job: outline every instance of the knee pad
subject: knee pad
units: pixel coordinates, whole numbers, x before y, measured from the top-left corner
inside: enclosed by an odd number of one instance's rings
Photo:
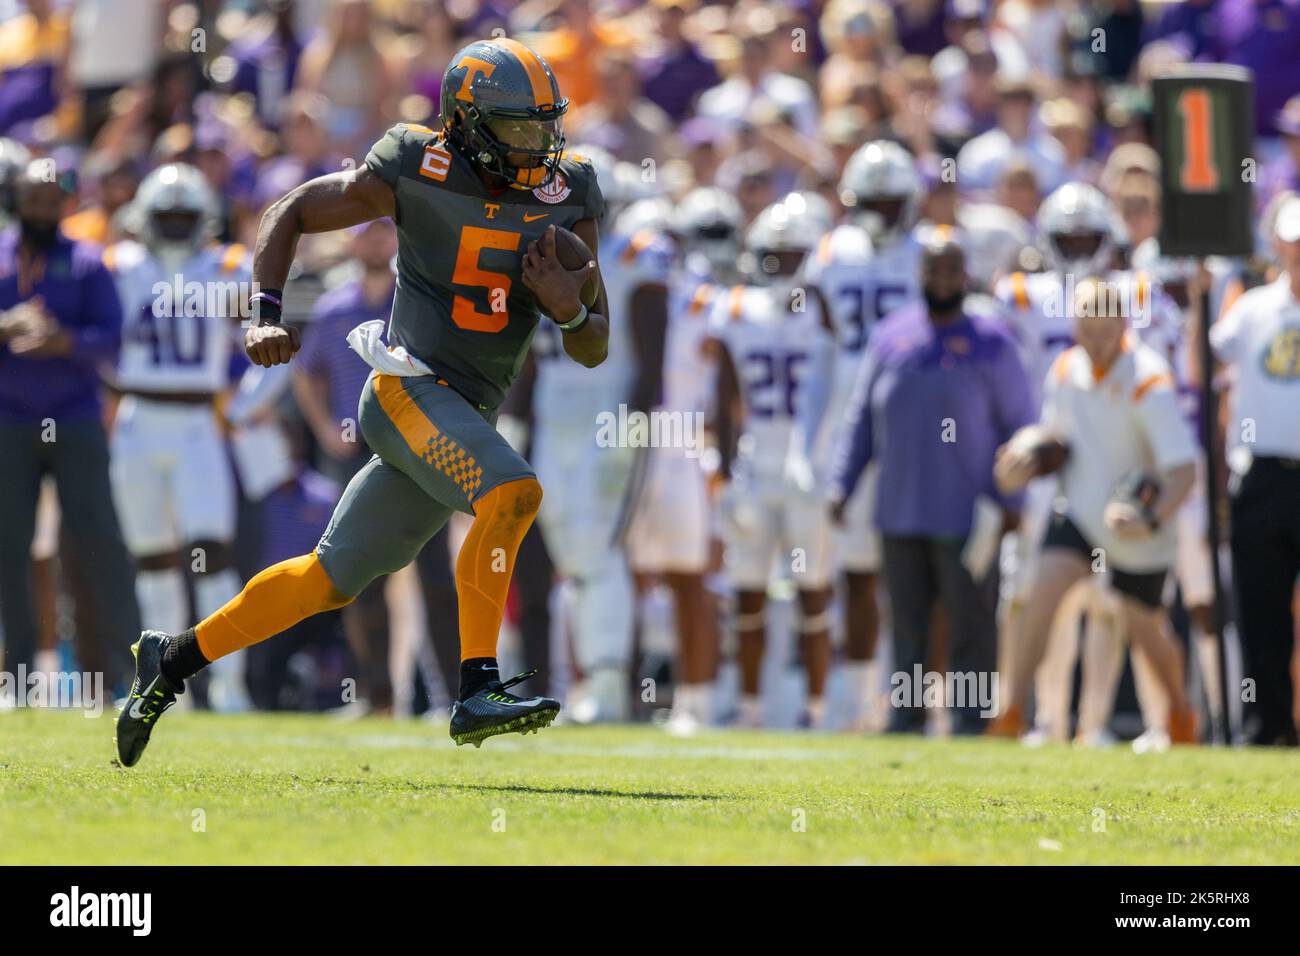
[[[216,574],[231,567],[232,559],[230,547],[227,542],[210,539],[193,540],[188,547],[191,570],[197,574]],[[202,561],[198,560],[201,554]]]
[[[832,622],[832,618],[829,608],[807,616],[801,609],[797,610],[797,628],[800,634],[809,634],[829,630]]]

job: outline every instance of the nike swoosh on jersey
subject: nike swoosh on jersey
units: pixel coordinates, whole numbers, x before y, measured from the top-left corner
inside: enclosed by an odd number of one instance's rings
[[[551,214],[542,213],[544,214],[532,214],[524,213],[523,218],[525,222],[533,222],[547,217]]]

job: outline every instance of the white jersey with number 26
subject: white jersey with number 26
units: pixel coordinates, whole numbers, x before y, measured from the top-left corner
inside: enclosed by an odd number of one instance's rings
[[[812,375],[828,376],[827,370],[818,368],[820,358],[830,346],[829,337],[815,304],[809,299],[805,311],[791,312],[784,303],[785,296],[762,287],[738,286],[717,299],[710,321],[712,337],[724,345],[734,365],[744,404],[744,422],[740,443],[740,457],[758,477],[781,477],[796,439],[796,429],[814,388],[828,384],[813,382]]]

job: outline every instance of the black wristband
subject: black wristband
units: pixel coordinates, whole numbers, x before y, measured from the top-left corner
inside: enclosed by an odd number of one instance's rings
[[[258,326],[264,325],[279,324],[282,314],[282,290],[262,288],[250,297],[250,306],[253,323]]]
[[[1159,531],[1161,524],[1153,509],[1149,507],[1143,507],[1141,510],[1141,515],[1151,531],[1155,532]]]

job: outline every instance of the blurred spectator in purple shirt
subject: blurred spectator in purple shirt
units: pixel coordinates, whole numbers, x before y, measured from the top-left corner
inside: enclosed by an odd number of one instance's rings
[[[1277,117],[1276,126],[1282,137],[1284,150],[1261,170],[1256,199],[1258,208],[1263,209],[1279,194],[1284,191],[1300,192],[1300,94],[1291,98]]]
[[[879,472],[873,509],[882,538],[884,575],[893,611],[895,669],[907,673],[925,664],[936,602],[946,610],[950,629],[952,671],[988,674],[996,669],[998,574],[995,560],[977,580],[962,559],[981,499],[1000,505],[993,478],[995,450],[1020,427],[1036,419],[1028,377],[1009,333],[991,319],[970,314],[964,301],[967,279],[964,254],[947,227],[938,227],[926,244],[921,265],[924,302],[902,308],[882,321],[870,338],[831,476],[832,513],[839,520],[868,462],[878,461]],[[974,734],[983,728],[978,706],[954,708],[955,731]],[[895,709],[891,731],[923,730],[925,713],[914,708]]]
[[[5,135],[22,122],[37,119],[53,112],[58,105],[59,75],[69,48],[69,24],[66,12],[53,12],[51,0],[26,0],[27,12],[0,25],[0,135]]]
[[[1217,8],[1219,34],[1223,49],[1223,61],[1253,70],[1256,107],[1256,127],[1259,134],[1265,136],[1277,135],[1276,121],[1278,113],[1289,98],[1300,92],[1300,0],[1221,0]]]
[[[889,0],[894,16],[894,27],[898,43],[907,53],[928,56],[933,56],[947,45],[944,27],[945,5],[944,0]]]
[[[441,86],[446,67],[463,42],[456,32],[456,24],[441,0],[418,0],[407,7],[406,21],[414,30],[411,46],[402,65],[407,91],[427,99],[427,117],[414,117],[435,125],[439,112]]]
[[[274,129],[279,127],[284,99],[295,86],[298,66],[303,48],[294,30],[294,0],[265,0],[266,12],[255,17],[232,43],[227,52],[232,61],[227,68],[214,70],[219,79],[230,76],[221,86],[230,92],[250,94],[254,97],[257,115],[267,127]]]
[[[676,123],[689,116],[695,100],[703,91],[716,85],[720,79],[715,66],[683,33],[684,24],[697,5],[696,0],[654,0],[653,4],[657,9],[659,51],[652,57],[642,61],[641,67],[645,96],[662,110]]]
[[[101,660],[80,662],[87,670],[104,670],[108,686],[120,683],[125,650],[140,634],[133,571],[116,516],[109,481],[107,440],[101,417],[99,366],[114,360],[120,343],[122,316],[114,281],[101,261],[97,248],[68,240],[58,230],[67,194],[45,160],[35,160],[19,175],[12,195],[17,224],[0,233],[0,463],[0,614],[5,640],[2,669],[13,672],[20,663],[32,667],[37,644],[30,557],[39,488],[44,474],[54,475],[65,526],[73,530],[78,545],[74,557],[94,571],[84,575],[100,629],[93,644],[104,651]]]
[[[1148,44],[1156,40],[1166,40],[1178,44],[1190,60],[1210,59],[1218,56],[1220,49],[1218,36],[1219,28],[1216,13],[1217,0],[1182,0],[1182,2],[1166,4],[1156,20],[1148,24],[1144,39]]]

